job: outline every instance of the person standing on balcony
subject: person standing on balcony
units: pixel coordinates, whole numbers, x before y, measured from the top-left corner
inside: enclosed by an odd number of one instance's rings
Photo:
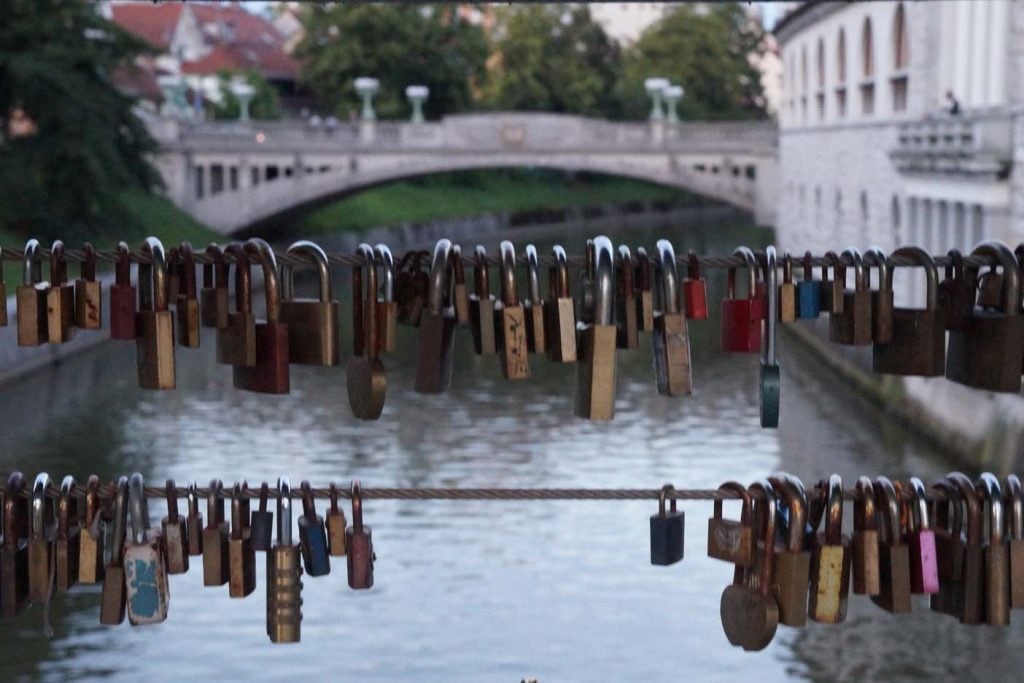
[[[948,107],[947,111],[950,116],[958,116],[961,110],[959,101],[951,90],[946,90],[946,99],[948,103]]]

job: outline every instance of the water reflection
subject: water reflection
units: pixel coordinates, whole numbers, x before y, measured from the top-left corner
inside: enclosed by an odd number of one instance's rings
[[[203,589],[200,569],[171,578],[171,618],[160,627],[108,629],[98,625],[99,590],[80,587],[53,600],[54,641],[42,637],[40,608],[2,624],[0,676],[60,680],[73,677],[201,676],[215,668],[239,678],[322,676],[328,670],[366,681],[422,680],[509,681],[532,675],[546,681],[669,680],[684,672],[702,681],[736,681],[739,677],[850,680],[997,676],[1024,663],[1021,650],[1007,646],[1021,629],[967,628],[925,612],[897,619],[854,597],[846,626],[783,630],[768,652],[751,656],[728,647],[718,621],[718,594],[732,574],[727,566],[704,558],[706,504],[683,504],[689,518],[687,560],[671,569],[648,566],[647,523],[653,504],[371,501],[365,507],[378,555],[375,590],[363,593],[348,591],[341,562],[328,577],[305,578],[302,644],[273,647],[266,639],[261,588],[247,600],[230,600],[225,589]],[[439,397],[412,394],[412,332],[403,328],[400,350],[386,359],[390,384],[383,419],[368,426],[349,417],[342,371],[294,367],[290,397],[267,397],[232,390],[229,370],[213,362],[213,338],[207,335],[200,350],[179,349],[178,392],[143,393],[134,387],[134,348],[106,345],[0,393],[0,414],[5,415],[0,468],[109,477],[136,468],[153,481],[248,477],[251,484],[285,473],[317,482],[360,476],[368,485],[653,487],[666,482],[710,488],[727,478],[749,481],[781,466],[811,481],[835,470],[847,478],[865,472],[932,477],[947,469],[882,415],[852,397],[817,365],[782,342],[782,423],[777,433],[758,429],[757,357],[719,354],[717,320],[693,324],[696,397],[667,401],[655,393],[648,347],[620,354],[617,418],[610,426],[572,419],[573,369],[535,360],[533,381],[510,384],[501,379],[496,358],[474,358],[467,332],[460,335],[453,390]],[[748,229],[714,225],[678,231],[677,250],[720,251],[764,238]],[[910,658],[924,639],[945,656]],[[655,234],[631,232],[622,239],[652,245]],[[563,240],[577,254],[582,247],[582,235]],[[164,507],[154,500],[151,513],[158,520]]]

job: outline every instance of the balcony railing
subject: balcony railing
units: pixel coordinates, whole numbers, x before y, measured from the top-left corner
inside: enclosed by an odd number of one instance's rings
[[[1008,114],[967,114],[963,115],[935,117],[902,124],[899,129],[896,147],[890,152],[890,156],[899,171],[908,174],[1004,178],[1008,175],[1013,156],[1012,139],[1012,121]]]

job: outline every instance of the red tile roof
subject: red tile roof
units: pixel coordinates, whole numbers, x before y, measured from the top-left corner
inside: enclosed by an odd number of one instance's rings
[[[176,2],[157,4],[149,2],[115,2],[110,5],[113,21],[126,30],[142,38],[158,49],[166,49],[170,47],[183,5]]]

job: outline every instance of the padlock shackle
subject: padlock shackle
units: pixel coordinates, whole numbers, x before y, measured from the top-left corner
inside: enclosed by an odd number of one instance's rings
[[[138,271],[139,311],[163,312],[168,310],[167,293],[166,287],[167,273],[165,254],[163,246],[159,239],[151,236],[146,238],[141,247],[142,253],[150,257],[151,263],[139,263]]]
[[[41,261],[39,253],[40,245],[39,241],[33,238],[27,241],[24,248],[23,263],[23,285],[30,286],[42,281],[42,272]]]
[[[777,257],[774,245],[768,245],[765,249],[765,264],[767,299],[767,307],[766,332],[763,347],[762,363],[767,366],[777,366],[777,348],[778,300],[779,290],[778,286]]]
[[[699,260],[696,254],[693,250],[688,250],[687,257],[687,278],[691,280],[701,280],[701,272]]]
[[[937,310],[938,304],[938,276],[937,267],[933,258],[928,252],[916,246],[904,246],[893,252],[893,256],[909,258],[924,268],[926,277],[926,310],[933,311]],[[888,289],[892,290],[893,273],[894,269],[890,269],[887,275]]]
[[[440,315],[444,313],[445,301],[449,294],[452,282],[451,271],[453,267],[452,244],[449,239],[441,239],[436,244],[433,251],[427,291],[427,302],[428,310],[433,314]],[[476,271],[480,271],[479,265]]]
[[[761,479],[751,484],[750,489],[754,498],[753,512],[754,518],[754,535],[760,528],[763,547],[764,557],[756,558],[755,563],[758,567],[758,593],[764,596],[772,596],[774,577],[774,559],[772,555],[775,542],[778,512],[777,503],[777,494],[770,479]],[[754,547],[755,555],[758,549],[755,542]]]
[[[569,272],[567,262],[567,256],[564,248],[560,245],[553,245],[551,254],[555,264],[549,270],[549,290],[552,299],[565,298],[570,297]]]
[[[876,514],[874,488],[870,478],[866,476],[861,476],[856,485],[857,498],[854,503],[854,520],[853,525],[854,531],[869,531],[878,529]]]
[[[527,296],[531,306],[543,304],[542,300],[539,270],[539,260],[536,247],[532,244],[527,244],[524,251],[527,265]]]
[[[947,530],[955,538],[960,540],[963,526],[963,498],[958,487],[947,480],[940,480],[932,485],[932,488],[943,492],[946,496],[945,500],[936,500],[934,504],[934,526]],[[949,519],[949,510],[953,510],[953,520]]]
[[[958,275],[963,276],[964,272],[964,266],[963,255],[959,249],[954,248],[947,251],[947,257],[951,260],[949,264],[945,266],[944,275],[947,278],[952,278]]]
[[[732,255],[741,257],[745,263],[745,267],[748,271],[748,299],[754,299],[756,294],[756,274],[757,266],[756,259],[752,251],[745,246],[740,246],[733,250]],[[736,298],[736,267],[730,267],[727,272],[727,298],[732,299]]]
[[[872,267],[876,268],[878,272],[878,292],[887,292],[892,290],[892,271],[895,269],[889,268],[887,258],[883,250],[877,246],[871,246],[864,254],[864,260],[867,265],[866,270],[867,286],[870,290],[870,272]]]
[[[966,526],[966,540],[968,546],[983,545],[983,513],[982,504],[978,497],[977,492],[971,479],[961,472],[949,472],[945,478],[958,488],[965,504],[967,513]]]
[[[661,239],[656,242],[656,249],[658,253],[658,257],[655,263],[654,285],[661,297],[662,307],[665,314],[676,314],[680,313],[679,298],[678,273],[674,248],[669,240]]]
[[[329,484],[329,491],[330,505],[329,512],[336,515],[339,511],[338,504],[339,491],[337,485],[333,480]]]
[[[231,524],[230,537],[235,540],[240,540],[245,538],[245,530],[249,528],[248,501],[248,484],[246,480],[234,484],[232,489],[231,504]]]
[[[100,482],[98,476],[94,474],[89,476],[86,486],[85,507],[85,513],[82,518],[83,522],[83,530],[89,529],[93,526],[95,518],[100,513],[101,500],[99,496],[99,490]]]
[[[593,273],[591,284],[593,291],[593,320],[595,325],[610,326],[614,324],[614,298],[615,294],[613,246],[611,240],[604,235],[595,237],[592,241],[593,257],[592,263]]]
[[[128,510],[128,477],[121,475],[117,481],[113,505],[113,524],[111,546],[110,565],[116,567],[123,567],[124,549]]]
[[[519,305],[519,300],[515,275],[516,265],[515,249],[513,243],[507,239],[500,243],[499,248],[501,263],[500,271],[501,283],[501,300],[505,307],[514,307]]]
[[[207,500],[207,529],[216,529],[219,525],[225,521],[224,503],[222,498],[223,486],[221,479],[212,479],[209,485],[209,490]]]
[[[260,485],[259,500],[259,512],[266,514],[269,494],[269,487],[268,482],[264,481]]]
[[[786,547],[789,552],[798,553],[802,552],[804,547],[804,537],[807,515],[807,501],[806,496],[799,481],[784,472],[777,476],[769,477],[768,481],[783,497],[789,510],[789,526]]]
[[[752,498],[748,489],[741,484],[735,481],[729,481],[719,485],[718,490],[722,492],[731,492],[740,496],[741,504],[741,521],[750,521],[752,510]],[[723,512],[723,500],[717,497],[714,501],[714,508],[713,515],[715,519],[721,519]]]
[[[1007,483],[1004,501],[1004,507],[1008,507],[1007,524],[1009,536],[1013,540],[1024,540],[1024,496],[1019,478],[1014,474],[1009,474],[1006,479]]]
[[[868,280],[864,265],[864,260],[860,251],[853,247],[849,247],[841,253],[841,258],[844,262],[848,261],[854,270],[854,285],[855,291],[867,291],[870,289]],[[845,290],[845,269],[844,271],[843,284]]]
[[[83,246],[83,259],[80,265],[80,278],[88,282],[95,282],[96,274],[96,250],[90,242],[86,242]]]
[[[62,240],[57,239],[52,243],[50,255],[50,281],[51,285],[56,286],[64,283],[67,279],[67,266],[65,256],[65,246]]]
[[[57,538],[61,540],[67,540],[69,536],[72,521],[71,516],[73,499],[72,497],[75,484],[74,476],[68,475],[62,479],[58,504],[57,527]],[[76,508],[76,516],[77,518],[77,506]],[[76,522],[80,520],[76,518]]]
[[[812,252],[808,249],[803,256],[803,277],[804,281],[813,281],[813,259]]]
[[[129,485],[130,530],[133,544],[140,545],[146,542],[150,523],[147,500],[144,489],[144,481],[142,475],[137,472],[131,475]]]
[[[977,244],[972,252],[971,257],[986,256],[996,260],[1003,271],[1003,312],[1008,316],[1015,316],[1020,314],[1020,278],[1019,265],[1013,253],[1003,242],[996,240],[990,240]]]
[[[203,287],[221,289],[227,290],[229,286],[229,266],[224,256],[225,252],[217,243],[212,243],[206,247],[205,252],[212,260],[212,264],[204,264],[203,271]]]
[[[41,539],[45,538],[46,532],[46,503],[47,499],[46,494],[51,484],[51,480],[48,474],[44,472],[38,474],[34,482],[31,498],[31,536],[35,539]]]
[[[288,254],[305,257],[311,261],[317,272],[318,280],[318,300],[322,303],[330,302],[332,297],[332,285],[328,259],[323,249],[313,241],[301,240],[292,243],[287,249]],[[282,267],[280,281],[281,299],[287,301],[294,299],[294,267],[286,262]]]
[[[634,296],[635,285],[633,260],[631,252],[627,245],[619,245],[616,250],[615,261],[616,296],[624,298]]]
[[[300,484],[300,494],[303,511],[303,515],[307,520],[311,525],[316,516],[315,502],[313,496],[311,484],[308,480],[302,480]]]
[[[1003,543],[1006,528],[1002,492],[998,478],[990,472],[982,472],[976,483],[976,488],[983,499],[987,500],[989,511],[989,545],[997,545]]]
[[[292,546],[292,514],[291,491],[289,480],[286,476],[278,478],[277,519],[277,546],[288,547]]]
[[[787,251],[784,251],[782,258],[783,284],[793,284],[793,267],[791,254]]]
[[[826,265],[822,267],[822,274],[823,278],[827,277],[826,273],[830,266],[832,270],[832,290],[831,297],[842,303],[845,287],[845,266],[837,253],[830,250],[825,253],[824,257]],[[833,311],[834,314],[842,311]]]
[[[666,500],[671,499],[670,508],[672,512],[677,512],[677,503],[676,490],[671,483],[664,484],[659,493],[659,517],[664,518],[666,515]]]
[[[843,485],[841,476],[837,474],[831,474],[828,479],[824,490],[827,492],[824,523],[826,545],[840,545],[842,541],[843,515]]]
[[[250,238],[245,244],[245,250],[257,256],[262,267],[264,278],[264,285],[266,317],[268,323],[275,323],[279,321],[280,309],[280,297],[277,274],[278,268],[275,255],[271,246],[264,240],[260,238]]]
[[[24,477],[20,471],[15,471],[10,474],[7,482],[3,505],[3,544],[6,549],[13,549],[17,547],[19,539],[19,509],[22,498],[22,493],[26,483]]]
[[[357,535],[361,534],[363,530],[362,500],[361,489],[361,485],[359,479],[353,479],[351,483],[351,500],[353,520],[352,518],[353,531]]]
[[[900,503],[894,486],[891,480],[884,476],[878,476],[875,480],[874,485],[879,521],[879,531],[880,541],[892,547],[900,546],[902,542],[900,530]]]
[[[168,515],[167,519],[169,524],[177,524],[180,516],[178,506],[178,500],[176,486],[174,480],[169,478],[165,483],[165,498],[168,510]]]
[[[651,291],[652,287],[652,264],[647,252],[643,246],[639,246],[635,251],[634,282],[635,290],[644,292]]]
[[[198,485],[196,481],[192,480],[187,484],[187,505],[189,518],[199,519],[200,515],[199,511],[198,492]]]
[[[921,479],[917,477],[909,477],[908,484],[913,496],[912,517],[914,531],[919,532],[932,530],[932,526],[929,513],[926,487]]]
[[[371,360],[378,358],[377,286],[375,259],[373,248],[368,243],[359,243],[355,253],[363,259],[363,266],[353,267],[352,293],[353,299],[353,331],[354,337],[353,352],[354,356],[365,356]]]
[[[483,246],[478,244],[474,249],[474,283],[475,293],[478,299],[482,301],[489,299],[491,295],[489,281],[489,275],[486,250]]]
[[[382,298],[385,303],[393,302],[394,298],[394,284],[396,275],[394,258],[390,249],[385,243],[379,243],[374,246],[374,259],[375,267],[380,269],[380,276],[379,280]],[[457,269],[462,273],[461,253],[460,249]]]

